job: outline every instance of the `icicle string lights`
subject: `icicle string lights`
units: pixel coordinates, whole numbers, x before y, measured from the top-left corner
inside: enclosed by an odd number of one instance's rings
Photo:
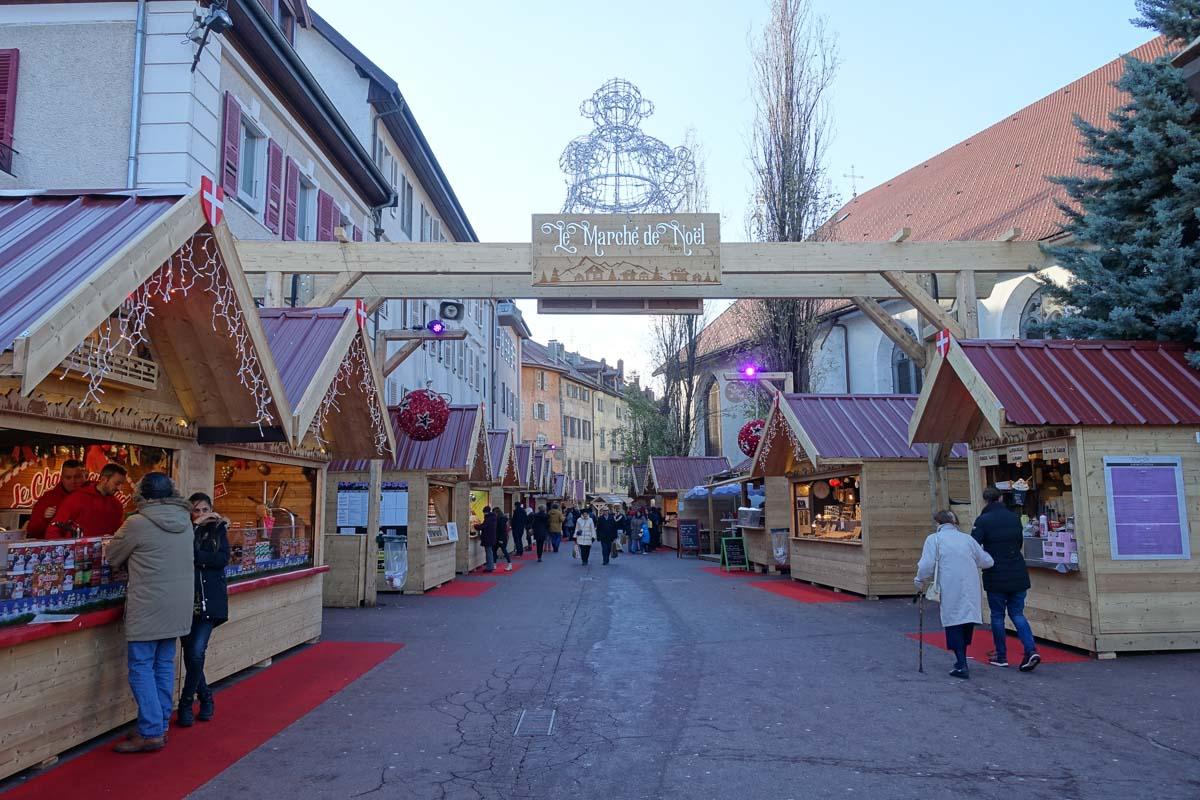
[[[98,328],[94,342],[89,346],[82,345],[75,352],[84,365],[82,376],[89,385],[80,403],[81,407],[90,402],[99,403],[103,394],[102,381],[113,369],[113,358],[122,355],[135,355],[139,347],[148,344],[147,326],[157,304],[168,304],[177,294],[185,297],[192,291],[202,291],[212,298],[211,323],[213,332],[225,332],[234,344],[238,366],[236,378],[255,400],[255,423],[261,428],[275,422],[271,407],[273,400],[259,357],[251,339],[244,314],[214,239],[211,234],[198,234],[191,238],[157,271],[128,297],[115,318],[111,317]]]
[[[372,372],[361,336],[356,336],[331,385],[322,401],[314,418],[311,430],[322,447],[329,445],[322,435],[330,412],[341,412],[337,400],[355,386],[357,377],[357,390],[367,397],[376,452],[381,455],[387,452],[388,441],[384,418],[376,399],[377,393]]]

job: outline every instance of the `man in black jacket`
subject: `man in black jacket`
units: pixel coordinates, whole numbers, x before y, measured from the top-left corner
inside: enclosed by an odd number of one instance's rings
[[[1024,615],[1024,608],[1027,591],[1031,585],[1027,567],[1023,557],[1023,537],[1021,519],[1001,503],[1001,491],[989,486],[982,491],[986,506],[974,523],[972,535],[996,563],[993,567],[983,570],[983,582],[990,610],[990,618],[995,650],[989,657],[989,664],[1007,668],[1005,614],[1011,618],[1024,649],[1024,655],[1019,670],[1032,671],[1041,662],[1030,626]]]
[[[608,565],[612,554],[613,544],[617,534],[617,528],[611,510],[606,510],[596,521],[597,538],[600,542],[602,551],[602,565]]]

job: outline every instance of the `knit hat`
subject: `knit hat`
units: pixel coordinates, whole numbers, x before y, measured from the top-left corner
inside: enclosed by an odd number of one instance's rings
[[[144,500],[152,500],[168,498],[175,494],[175,487],[168,475],[160,472],[149,472],[140,481],[138,493]]]

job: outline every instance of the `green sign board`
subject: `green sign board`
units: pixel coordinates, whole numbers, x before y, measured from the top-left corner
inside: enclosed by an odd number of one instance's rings
[[[723,537],[721,541],[721,564],[724,569],[750,569],[746,554],[744,537]]]

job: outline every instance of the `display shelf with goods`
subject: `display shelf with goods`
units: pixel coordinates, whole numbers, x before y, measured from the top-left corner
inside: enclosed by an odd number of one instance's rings
[[[1025,553],[1032,585],[1026,597],[1026,615],[1036,636],[1110,657],[1122,652],[1200,648],[1200,546],[1189,525],[1200,516],[1200,453],[1195,432],[1200,428],[1200,374],[1187,365],[1185,347],[1157,342],[964,340],[954,342],[946,355],[935,361],[909,432],[915,441],[937,441],[949,436],[970,441],[971,502],[976,512],[983,508],[983,490],[992,485],[1002,492],[1001,502],[1023,518]]]
[[[767,516],[786,513],[791,530],[788,545],[791,578],[871,597],[911,594],[913,574],[926,536],[932,531],[932,505],[925,447],[910,445],[904,435],[916,405],[916,396],[886,395],[784,395],[774,403],[751,473],[767,483]],[[965,446],[952,447],[946,470],[951,498],[965,497],[968,490]]]

